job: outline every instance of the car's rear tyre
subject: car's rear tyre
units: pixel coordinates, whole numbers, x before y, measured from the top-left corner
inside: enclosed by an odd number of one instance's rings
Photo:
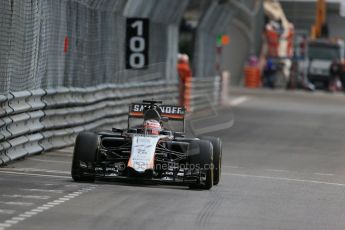
[[[82,132],[77,136],[74,150],[72,164],[71,174],[74,181],[79,182],[92,182],[95,180],[94,169],[94,163],[96,159],[97,150],[98,146],[98,139],[97,135],[91,132]],[[87,166],[86,168],[80,165],[81,162]]]
[[[221,177],[222,163],[222,143],[220,139],[220,138],[208,136],[204,136],[199,139],[208,140],[212,143],[213,147],[213,156],[214,174],[213,183],[214,185],[218,185]]]
[[[213,147],[210,141],[206,140],[195,140],[190,143],[189,152],[191,167],[198,168],[199,168],[200,172],[200,177],[198,183],[194,184],[190,184],[189,187],[192,189],[201,189],[208,190],[212,188],[214,182],[213,181],[214,176],[213,173],[214,166],[213,165]]]

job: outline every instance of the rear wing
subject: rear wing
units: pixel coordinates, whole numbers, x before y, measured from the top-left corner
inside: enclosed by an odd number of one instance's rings
[[[184,120],[185,116],[186,110],[183,106],[167,105],[157,105],[161,110],[162,113],[161,114],[162,117],[167,117],[172,120]],[[143,115],[144,108],[147,108],[151,105],[147,104],[134,103],[129,106],[129,117],[132,117],[143,118],[144,114]]]
[[[171,124],[163,124],[169,129],[173,130],[177,132],[184,132],[185,122],[186,109],[182,106],[170,105],[157,105],[161,111],[161,117],[165,117],[169,118],[169,122],[167,122]],[[129,107],[129,112],[128,117],[129,121],[132,118],[137,118],[139,119],[144,117],[144,109],[149,107],[150,105],[151,104],[139,103],[132,103]]]

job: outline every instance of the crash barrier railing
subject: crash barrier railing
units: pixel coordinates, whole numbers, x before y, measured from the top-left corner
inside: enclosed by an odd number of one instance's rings
[[[65,147],[73,144],[76,136],[80,131],[99,129],[109,129],[115,126],[123,129],[127,124],[128,104],[142,100],[154,98],[163,100],[166,103],[177,103],[178,95],[178,82],[161,82],[115,85],[108,84],[95,87],[81,88],[61,88],[44,90],[24,91],[10,94],[6,96],[0,96],[0,165],[16,159],[53,149]],[[193,111],[205,108],[212,104],[217,104],[219,99],[219,93],[220,83],[219,78],[208,78],[206,79],[197,79],[192,81],[192,88],[191,105]]]
[[[158,98],[172,103],[176,103],[177,96],[177,83],[155,82],[157,83],[150,83],[131,85],[112,86],[110,85],[100,86],[92,90],[86,89],[69,89],[70,93],[64,92],[66,89],[55,92],[53,91],[49,92],[43,99],[46,104],[45,115],[42,121],[45,128],[43,132],[44,140],[40,143],[46,151],[54,148],[58,148],[73,144],[75,138],[78,133],[85,130],[92,130],[98,128],[112,128],[106,126],[110,125],[123,128],[126,124],[128,109],[130,103],[145,99]]]
[[[0,101],[1,104],[0,109],[0,164],[16,159],[25,155],[31,155],[42,151],[44,149],[37,143],[44,138],[40,131],[44,128],[40,120],[45,115],[42,109],[46,106],[41,99],[47,93],[43,90],[34,90],[32,91],[26,91],[11,93],[6,96],[1,96]]]
[[[190,102],[191,110],[192,112],[198,110],[204,109],[211,106],[215,106],[220,104],[220,96],[222,92],[221,81],[221,77],[217,76],[216,77],[204,78],[193,78],[191,82],[191,92],[190,96],[191,98]]]

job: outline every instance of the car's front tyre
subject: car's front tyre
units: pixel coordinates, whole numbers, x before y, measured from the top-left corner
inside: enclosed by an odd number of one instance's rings
[[[211,189],[214,183],[213,178],[214,180],[213,151],[213,147],[210,141],[206,140],[195,140],[190,143],[189,152],[190,162],[192,167],[199,171],[199,178],[198,183],[194,184],[190,184],[189,187],[192,189],[202,189],[207,190]]]
[[[98,137],[95,133],[89,132],[80,132],[76,139],[73,156],[71,172],[72,177],[74,181],[79,182],[92,182],[95,180],[94,169],[94,164],[96,157],[98,146]]]
[[[221,176],[222,164],[222,143],[220,139],[221,138],[209,136],[204,136],[199,139],[208,140],[212,143],[213,149],[213,155],[214,173],[214,185],[218,185],[220,181]]]

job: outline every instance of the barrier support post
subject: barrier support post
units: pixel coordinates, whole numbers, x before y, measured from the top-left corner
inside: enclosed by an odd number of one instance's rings
[[[222,72],[221,83],[221,90],[220,94],[221,98],[221,106],[225,106],[229,104],[228,103],[229,84],[231,76],[230,73],[231,72],[225,71]]]

